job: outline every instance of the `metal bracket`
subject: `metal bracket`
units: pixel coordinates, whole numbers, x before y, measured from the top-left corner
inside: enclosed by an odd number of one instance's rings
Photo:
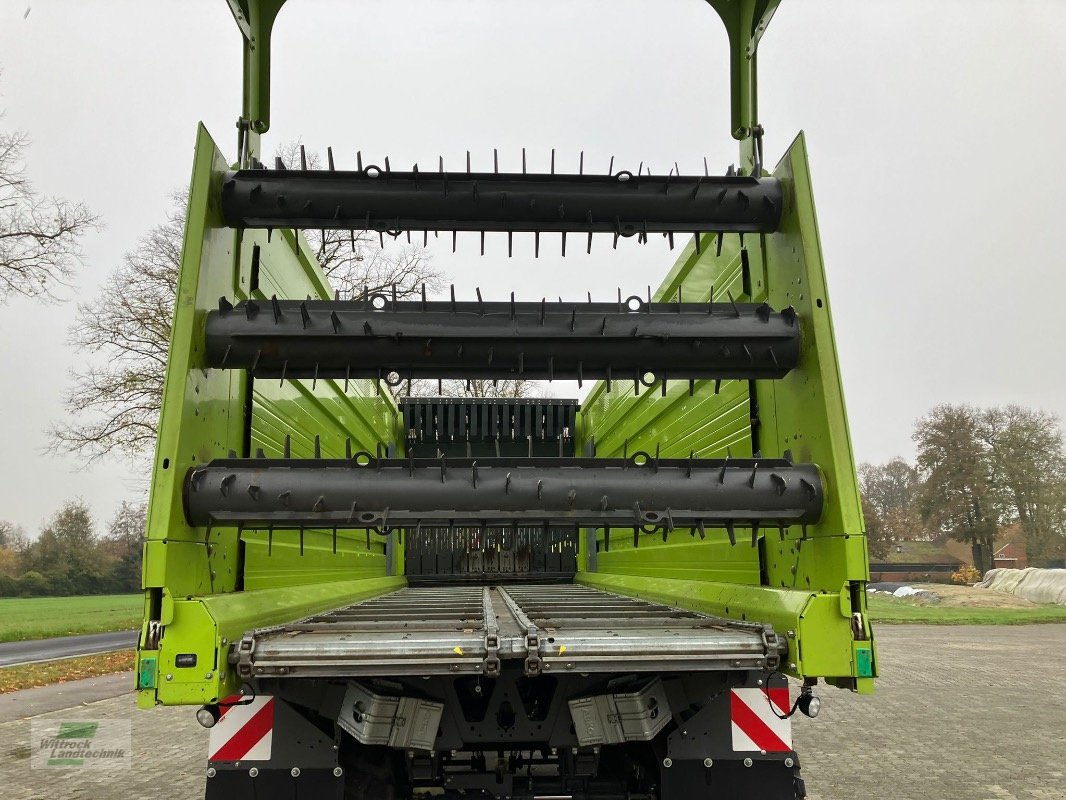
[[[485,641],[486,655],[484,661],[484,672],[486,676],[494,677],[500,674],[501,667],[499,655],[499,632],[491,597],[491,591],[489,587],[483,587],[483,615],[485,631]]]
[[[253,655],[255,650],[256,640],[253,635],[247,635],[235,646],[234,650],[229,657],[230,663],[236,665],[240,677],[245,678],[253,677]]]
[[[499,588],[499,593],[516,622],[525,630],[525,644],[527,652],[524,668],[527,675],[534,676],[541,674],[540,643],[539,628],[526,614],[512,596],[505,589]]]

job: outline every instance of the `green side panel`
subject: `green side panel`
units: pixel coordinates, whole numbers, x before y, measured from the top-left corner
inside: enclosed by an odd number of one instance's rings
[[[262,589],[177,600],[173,604],[173,622],[167,625],[158,651],[140,651],[138,674],[141,678],[140,687],[146,687],[147,661],[158,658],[155,689],[142,688],[138,693],[138,706],[149,707],[157,703],[169,705],[213,703],[237,691],[240,685],[236,673],[225,660],[229,647],[250,629],[278,624],[399,589],[405,584],[402,577],[378,578],[331,582],[308,586]],[[178,667],[175,657],[189,654],[196,655],[196,667]]]
[[[659,448],[661,457],[753,457],[756,451],[775,459],[790,451],[796,461],[818,464],[823,474],[827,502],[821,520],[813,526],[759,532],[755,543],[747,530],[737,531],[737,545],[730,546],[725,531],[708,529],[706,542],[692,536],[690,531],[675,531],[664,544],[656,535],[641,536],[640,547],[632,547],[632,534],[614,531],[609,552],[599,532],[594,573],[581,572],[580,580],[632,593],[659,587],[658,599],[691,608],[712,603],[715,614],[772,623],[779,633],[795,631],[790,673],[830,679],[860,689],[855,679],[875,676],[876,665],[866,616],[864,582],[869,578],[866,542],[840,378],[804,138],[799,135],[773,173],[783,184],[786,200],[781,227],[774,234],[703,236],[699,253],[692,241],[656,293],[656,300],[696,302],[741,300],[797,309],[802,338],[800,365],[780,381],[698,381],[691,395],[686,381],[644,386],[598,384],[584,405],[578,429],[578,449],[594,442],[596,455],[609,458]],[[855,652],[856,627],[866,649],[860,660]]]
[[[383,538],[353,530],[334,537],[333,531],[239,531],[234,527],[193,528],[185,520],[182,501],[183,482],[190,467],[230,454],[281,456],[288,436],[292,457],[313,458],[317,441],[322,457],[343,457],[347,448],[371,451],[397,445],[396,406],[372,381],[255,381],[243,371],[207,369],[204,354],[204,327],[208,311],[217,308],[220,297],[269,303],[271,298],[330,298],[333,291],[304,239],[290,231],[235,231],[225,227],[218,206],[223,172],[230,168],[205,129],[199,126],[150,499],[143,576],[146,606],[138,668],[140,704],[202,702],[234,688],[233,675],[225,676],[228,647],[248,630],[302,617],[401,585],[403,580],[387,577],[390,572],[402,574],[402,565],[387,565]],[[195,654],[197,667],[174,667],[175,654]],[[148,638],[154,622],[159,624],[158,642]]]
[[[245,590],[360,578],[374,578],[386,574],[384,547],[381,537],[373,534],[368,548],[364,531],[337,531],[335,549],[333,531],[305,530],[302,537],[299,531],[285,530],[271,533],[264,531],[247,531],[242,534],[245,545]]]

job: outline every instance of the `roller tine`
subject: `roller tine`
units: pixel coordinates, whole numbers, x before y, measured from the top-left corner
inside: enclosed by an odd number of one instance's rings
[[[426,311],[427,300],[426,285],[424,282],[421,285],[421,297],[422,311]]]
[[[408,230],[405,232],[406,236],[406,240],[409,245],[411,244],[411,232],[412,231]]]
[[[480,231],[480,253],[483,257],[485,253],[485,231]]]
[[[727,296],[733,309],[735,318],[740,318],[741,314],[735,300],[730,291],[727,291]]]
[[[387,176],[391,171],[390,160],[387,155],[384,160],[385,170]]]
[[[344,384],[344,393],[347,393],[350,381],[351,364],[347,364]]]
[[[450,300],[452,314],[456,312],[456,296],[454,284],[450,284]]]
[[[716,245],[716,258],[720,258],[722,254],[722,250],[723,244],[724,233],[720,231],[716,234],[717,238]]]
[[[611,394],[612,388],[612,368],[608,365],[606,369],[606,391]]]
[[[327,146],[327,156],[328,168],[331,172],[335,171],[335,166],[334,161],[333,152],[331,147]]]
[[[428,246],[428,230],[424,230],[423,233],[423,246],[424,248]]]
[[[493,170],[495,174],[499,174],[498,153],[498,149],[494,148],[493,151]]]
[[[251,375],[254,377],[260,359],[262,354],[261,348],[257,348],[256,353],[251,366],[250,371]]]
[[[752,471],[749,477],[748,482],[749,487],[754,489],[759,464],[757,460],[754,463]]]
[[[731,546],[736,546],[736,535],[734,527],[732,521],[726,521],[725,527],[729,540]]]
[[[628,458],[628,438],[625,437],[623,447],[623,462],[627,462]],[[625,464],[622,465],[625,466]]]
[[[442,155],[439,155],[439,173],[443,174],[444,170],[444,166],[443,157]]]
[[[357,168],[360,172],[363,171],[363,164],[361,151],[357,151]]]
[[[318,376],[319,372],[319,365],[317,361],[314,366],[313,378],[312,385],[312,390],[313,392],[317,385]]]
[[[508,258],[513,257],[513,232],[508,231]]]
[[[230,312],[235,307],[224,296],[220,296],[218,303],[218,308],[220,316],[224,316]]]
[[[526,155],[526,149],[524,146],[522,149],[522,174],[526,174],[527,170]]]
[[[443,390],[442,379],[438,379],[437,384],[438,382],[438,396],[442,396],[443,394]]]
[[[540,240],[540,232],[538,231],[534,233],[535,245],[535,258],[539,258]]]
[[[608,171],[607,175],[613,175],[613,169],[615,158],[613,155],[610,158],[610,162]]]
[[[752,523],[751,540],[751,544],[752,548],[756,548],[758,544],[759,530],[760,530],[758,521]]]
[[[283,446],[283,458],[287,459],[291,458],[291,435],[286,433]]]
[[[550,174],[553,175],[555,174],[555,148],[551,148],[550,167]]]
[[[455,253],[457,245],[457,231],[452,230],[452,252]]]
[[[582,388],[583,384],[583,362],[578,360],[577,369],[577,375],[578,389]]]
[[[703,519],[697,519],[696,524],[696,530],[698,534],[701,541],[705,540],[706,538],[705,524]]]
[[[570,332],[574,333],[576,325],[576,306],[572,308],[572,313],[570,323]]]
[[[714,395],[718,395],[720,392],[722,381],[721,379],[716,379],[714,386]]]
[[[579,175],[583,175],[584,155],[584,151],[582,150],[579,156]]]
[[[314,437],[314,459],[321,459],[321,442],[320,437],[317,433]]]
[[[702,255],[702,248],[701,237],[699,232],[693,232],[693,238],[695,247],[695,251],[697,255]]]
[[[279,386],[283,386],[286,379],[287,367],[288,360],[284,360],[283,363],[279,382]]]
[[[308,168],[305,147],[302,143],[300,146],[300,155],[301,169],[306,172]]]
[[[471,157],[470,152],[468,149],[466,152],[466,172],[469,174],[471,171]]]
[[[350,437],[346,437],[345,444],[345,457],[347,460],[351,460],[353,455],[352,446],[352,441]]]
[[[566,242],[567,232],[562,230],[561,235],[561,256],[565,258],[566,254]]]

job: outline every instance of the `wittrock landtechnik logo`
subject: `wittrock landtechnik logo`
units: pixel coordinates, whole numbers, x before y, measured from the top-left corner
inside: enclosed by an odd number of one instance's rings
[[[131,764],[131,720],[75,720],[33,719],[31,723],[31,736],[32,766],[36,768],[68,767],[83,768],[129,768]]]

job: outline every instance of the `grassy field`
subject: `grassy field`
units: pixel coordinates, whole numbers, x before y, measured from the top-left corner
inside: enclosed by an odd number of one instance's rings
[[[1009,606],[1005,607],[949,605],[944,603],[933,603],[910,599],[875,595],[868,597],[868,605],[871,621],[875,623],[977,624],[1017,624],[1059,622],[1066,623],[1066,606],[1030,604],[1026,606]]]
[[[21,598],[0,598],[0,642],[39,639],[80,634],[134,629],[140,626],[144,600],[142,594],[63,597]]]
[[[33,664],[0,668],[0,694],[30,688],[131,670],[135,667],[135,654],[133,650],[120,651]]]

